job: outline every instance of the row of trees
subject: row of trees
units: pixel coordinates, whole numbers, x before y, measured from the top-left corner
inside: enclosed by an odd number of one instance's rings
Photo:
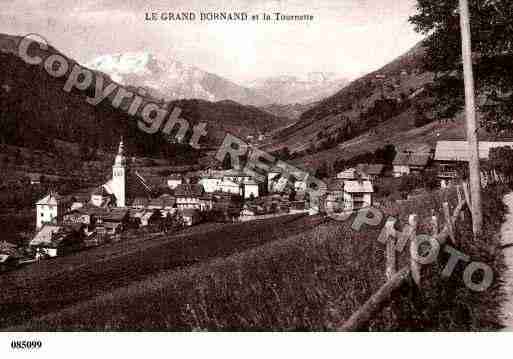
[[[513,2],[509,0],[469,0],[474,70],[478,95],[486,99],[480,109],[483,114],[481,126],[490,131],[499,132],[511,132],[513,128],[513,64]],[[436,99],[435,118],[440,119],[452,117],[464,107],[464,96],[463,71],[461,59],[461,37],[458,0],[417,0],[417,13],[409,19],[418,32],[428,36],[424,43],[426,50],[423,66],[423,70],[434,72],[436,76],[434,82],[433,91]]]

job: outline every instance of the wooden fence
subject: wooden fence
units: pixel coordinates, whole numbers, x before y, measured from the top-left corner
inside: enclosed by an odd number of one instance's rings
[[[421,265],[412,254],[418,253],[419,245],[417,234],[418,218],[416,214],[410,214],[408,224],[397,238],[393,235],[395,221],[387,221],[383,233],[386,237],[385,259],[386,263],[385,273],[386,281],[379,290],[372,295],[349,319],[337,329],[344,331],[357,331],[367,324],[374,314],[380,310],[391,298],[393,292],[403,286],[412,283],[418,287],[422,286]],[[438,217],[434,212],[430,219],[431,237],[438,242],[440,252],[448,242],[453,245],[457,245],[455,230],[458,220],[463,220],[465,215],[464,206],[471,203],[467,183],[457,187],[458,203],[451,216],[449,202],[444,202],[442,206],[442,213],[445,219],[444,227],[440,231]],[[410,242],[410,263],[397,271],[397,245],[404,246]]]

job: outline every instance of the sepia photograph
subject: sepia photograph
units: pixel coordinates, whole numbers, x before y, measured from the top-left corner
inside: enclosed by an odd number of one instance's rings
[[[355,331],[364,340],[372,333],[507,332],[513,330],[513,7],[511,0],[123,0],[1,0],[0,21],[0,330],[5,336],[7,353],[44,350],[43,333],[136,333],[183,332],[275,333],[335,333],[342,340]]]

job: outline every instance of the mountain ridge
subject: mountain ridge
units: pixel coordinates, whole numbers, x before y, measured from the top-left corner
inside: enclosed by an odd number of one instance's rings
[[[174,59],[169,58],[165,59],[158,58],[149,52],[127,52],[100,56],[86,63],[86,67],[106,73],[119,83],[146,89],[151,95],[167,101],[197,99],[215,102],[226,100],[232,100],[241,104],[259,106],[268,104],[272,102],[270,98],[220,76]]]
[[[65,79],[70,74],[72,66],[77,63],[52,47],[42,50],[32,46],[31,50],[44,57],[57,53],[65,57],[71,66],[66,75],[60,78],[54,78],[45,71],[43,65],[29,65],[22,60],[17,53],[17,44],[22,37],[0,34],[0,59],[5,68],[0,74],[0,143],[41,148],[51,148],[51,142],[55,139],[99,147],[103,149],[115,148],[121,135],[126,138],[127,145],[134,155],[176,157],[183,155],[191,159],[196,151],[180,150],[181,144],[170,143],[168,138],[160,134],[150,135],[140,130],[137,125],[138,114],[131,116],[125,111],[128,103],[122,103],[119,109],[114,107],[106,100],[95,106],[88,104],[85,99],[93,95],[95,90],[95,80],[88,89],[82,91],[74,89],[69,92],[63,90]],[[256,135],[281,126],[286,119],[282,119],[255,107],[245,106],[232,101],[217,103],[200,100],[184,100],[164,103],[167,108],[179,106],[182,111],[182,118],[188,120],[191,128],[199,122],[207,122],[207,136],[201,139],[200,145],[207,147],[215,146],[221,143],[226,133],[231,132],[244,138],[250,135]],[[95,77],[104,76],[105,86],[112,82],[109,76],[97,71],[92,71]],[[156,102],[155,97],[147,96],[143,102]],[[120,85],[130,92],[134,89]]]

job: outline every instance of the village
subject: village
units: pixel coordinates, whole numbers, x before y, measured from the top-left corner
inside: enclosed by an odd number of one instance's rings
[[[431,177],[431,182],[436,181],[436,187],[445,188],[455,184],[465,175],[461,173],[462,164],[468,162],[467,144],[463,141],[438,141],[434,149],[427,144],[417,144],[403,148],[396,154],[392,164],[362,163],[339,172],[325,179],[326,191],[319,202],[310,201],[305,181],[287,178],[279,167],[274,167],[269,171],[265,183],[260,183],[242,171],[211,168],[170,174],[164,177],[141,174],[136,167],[131,167],[121,139],[112,169],[112,177],[101,186],[83,189],[64,196],[53,190],[36,202],[35,235],[24,248],[5,242],[0,243],[0,262],[2,271],[8,270],[43,259],[56,257],[132,236],[147,236],[176,232],[184,228],[210,222],[234,223],[294,214],[315,215],[357,210],[380,204],[384,196],[378,188],[391,181],[395,183],[436,171],[436,179]],[[492,148],[513,146],[513,142],[480,142],[480,159],[486,161]],[[484,185],[497,174],[482,170],[482,180]],[[423,188],[414,188],[405,195],[412,196]]]

